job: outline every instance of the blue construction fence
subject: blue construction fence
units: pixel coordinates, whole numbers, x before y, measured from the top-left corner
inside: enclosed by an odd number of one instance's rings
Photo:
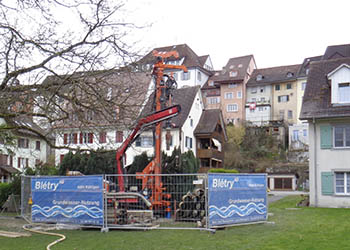
[[[107,196],[113,192],[115,196],[119,193],[109,189],[111,183],[103,176],[46,176],[36,177],[32,176],[30,182],[30,187],[31,191],[28,199],[28,203],[31,207],[31,222],[58,223],[76,224],[87,226],[94,226],[104,228],[108,227],[107,218],[107,209],[112,209],[107,207]],[[207,229],[227,226],[241,224],[263,222],[267,220],[268,213],[267,194],[267,178],[266,174],[221,174],[212,173],[208,174],[202,174],[196,178],[190,177],[194,184],[202,183],[200,189],[203,190],[203,196],[205,200],[203,209],[203,213],[205,220],[203,224]],[[197,185],[186,185],[190,189],[184,191],[188,200],[188,195]],[[143,198],[141,190],[138,195]],[[175,176],[171,176],[172,180],[176,180]],[[174,213],[178,210],[174,206]],[[171,196],[176,197],[175,192]],[[172,183],[173,187],[178,184]],[[116,211],[111,213],[115,215]],[[129,225],[123,225],[124,228]],[[127,193],[132,196],[131,192]]]

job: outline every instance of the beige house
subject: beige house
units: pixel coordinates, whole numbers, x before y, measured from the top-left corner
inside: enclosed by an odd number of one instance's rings
[[[297,79],[297,75],[300,65],[291,65],[289,66],[282,66],[273,68],[269,68],[276,74],[274,76],[275,80],[271,82],[272,84],[272,120],[281,120],[285,121],[289,124],[293,124],[297,123],[298,117],[297,105],[298,97],[297,88],[298,90]]]

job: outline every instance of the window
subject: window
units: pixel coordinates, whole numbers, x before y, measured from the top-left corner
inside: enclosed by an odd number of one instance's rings
[[[106,95],[107,99],[107,100],[111,100],[112,98],[112,89],[110,86],[107,91],[107,97]]]
[[[287,78],[289,78],[293,77],[294,73],[290,72],[287,73]]]
[[[233,93],[231,92],[226,92],[225,95],[225,99],[233,99]]]
[[[280,119],[284,119],[284,110],[280,110],[279,113]]]
[[[228,104],[227,107],[227,112],[237,112],[238,110],[238,105],[236,104]]]
[[[190,119],[190,127],[193,127],[193,119]]]
[[[23,169],[28,167],[29,165],[29,159],[27,158],[18,157],[17,166],[19,169]]]
[[[208,104],[216,104],[220,103],[220,98],[216,97],[208,97],[207,100]]]
[[[85,133],[80,133],[79,138],[79,143],[82,144],[93,143],[93,133],[89,133],[83,132]]]
[[[240,99],[242,98],[242,93],[243,92],[239,91],[237,93],[237,98]]]
[[[237,71],[230,71],[230,77],[236,77],[238,73]]]
[[[29,139],[25,138],[19,138],[18,141],[18,147],[21,148],[29,148]]]
[[[144,147],[148,148],[153,146],[153,137],[149,136],[140,136],[136,141],[136,146],[139,147]]]
[[[107,133],[105,132],[100,132],[99,135],[99,143],[106,143],[106,139],[107,135],[106,137]]]
[[[334,147],[350,147],[350,125],[336,125],[338,126],[334,126]]]
[[[258,109],[261,113],[263,111],[263,107],[258,107]]]
[[[86,113],[86,120],[90,121],[93,120],[94,116],[94,111],[92,110],[88,110]]]
[[[293,119],[293,111],[292,110],[288,110],[288,119]]]
[[[182,80],[190,80],[190,73],[192,72],[189,71],[187,72],[182,72],[181,79]]]
[[[307,137],[307,129],[303,129],[303,136],[306,137]]]
[[[339,99],[338,99],[340,103],[349,103],[350,101],[350,83],[339,83],[338,86],[339,90],[338,88]]]
[[[256,78],[257,81],[261,81],[263,78],[264,77],[260,74],[258,74]]]
[[[251,90],[252,95],[253,93],[257,93],[257,87],[252,87]]]
[[[299,138],[298,134],[299,136],[299,131],[297,130],[293,130],[292,141],[298,141],[299,140],[298,136]]]
[[[237,86],[237,84],[235,83],[229,83],[228,86],[228,88],[236,88]]]
[[[286,87],[288,89],[292,89],[292,84],[290,83],[288,83]]]
[[[304,90],[305,90],[307,82],[306,84],[306,82],[302,82],[302,87],[301,85],[303,91]]]
[[[201,72],[198,71],[197,76],[198,81],[201,81],[202,76],[201,78]]]
[[[349,195],[350,193],[350,173],[348,172],[335,172],[335,193],[338,194],[345,194]]]
[[[278,84],[276,85],[275,86],[275,90],[278,91],[280,90],[280,85]]]
[[[190,148],[192,148],[192,138],[187,136],[186,135],[185,146],[185,147]]]
[[[265,91],[265,87],[260,87],[260,93],[263,93]]]
[[[64,134],[64,144],[77,144],[78,142],[78,134],[76,133],[71,133],[69,134]]]
[[[281,96],[278,96],[278,102],[288,102],[289,100],[289,95],[285,95]]]
[[[35,149],[40,151],[41,150],[41,146],[40,143],[41,145],[40,141],[36,141],[36,145]]]
[[[265,102],[265,97],[261,97],[260,100],[261,102]]]
[[[256,98],[252,98],[252,102],[256,102]]]
[[[116,131],[116,143],[122,143],[123,141],[123,131]]]
[[[214,86],[214,81],[210,80],[208,84],[210,86]]]

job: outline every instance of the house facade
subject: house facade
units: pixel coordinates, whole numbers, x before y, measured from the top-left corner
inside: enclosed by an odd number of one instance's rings
[[[191,150],[200,161],[200,167],[218,167],[222,166],[224,159],[223,145],[226,140],[226,134],[221,112],[220,110],[204,110],[201,91],[199,86],[191,87],[174,90],[172,104],[180,104],[181,108],[179,115],[170,119],[171,127],[167,126],[167,122],[163,122],[162,139],[162,149],[167,155],[171,155],[175,148],[180,148],[182,153]],[[146,130],[140,134],[138,138],[126,152],[127,159],[133,159],[135,156],[145,152],[150,156],[154,154],[153,134],[151,130]],[[151,105],[152,95],[150,99],[142,113],[143,114],[151,113]]]
[[[10,181],[10,174],[18,172],[22,172],[27,168],[33,168],[37,165],[47,162],[51,151],[46,141],[41,138],[31,131],[24,128],[25,127],[29,127],[34,130],[41,131],[41,129],[32,121],[28,117],[22,116],[14,118],[0,118],[0,125],[6,125],[10,128],[13,127],[13,128],[17,127],[17,129],[8,129],[13,140],[13,144],[7,143],[4,139],[0,139],[0,148],[1,152],[0,157],[0,167],[1,171],[0,180],[2,182],[6,182]]]
[[[320,207],[350,207],[350,135],[350,57],[344,57],[340,58],[336,59],[324,60],[311,63],[304,97],[301,112],[301,119],[309,121],[309,153],[310,205]],[[338,53],[330,53],[333,55],[338,55]]]
[[[57,166],[69,151],[86,150],[96,150],[100,149],[109,150],[116,150],[128,135],[145,104],[154,88],[152,79],[150,74],[144,72],[120,73],[116,71],[100,76],[101,81],[97,84],[101,84],[101,93],[105,95],[103,99],[106,105],[112,105],[108,107],[101,107],[106,113],[95,113],[93,109],[89,109],[76,112],[72,109],[72,113],[65,121],[56,123],[54,128],[56,141],[55,160]],[[133,159],[127,159],[130,164]]]
[[[245,120],[246,84],[256,66],[255,60],[253,55],[248,55],[229,59],[229,60],[223,69],[219,71],[215,71],[213,75],[209,78],[207,83],[203,86],[202,91],[205,98],[205,105],[206,109],[221,109],[225,123],[239,124]]]

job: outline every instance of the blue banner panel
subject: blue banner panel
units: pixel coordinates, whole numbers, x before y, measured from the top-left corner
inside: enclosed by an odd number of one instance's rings
[[[103,225],[103,176],[74,176],[70,177],[66,176],[60,177],[44,177],[32,178],[31,182],[32,194],[32,222],[48,222],[92,225]]]
[[[267,197],[266,174],[208,174],[208,181],[209,188],[208,199],[208,203],[209,227],[218,227],[227,225],[263,221],[267,220]]]

